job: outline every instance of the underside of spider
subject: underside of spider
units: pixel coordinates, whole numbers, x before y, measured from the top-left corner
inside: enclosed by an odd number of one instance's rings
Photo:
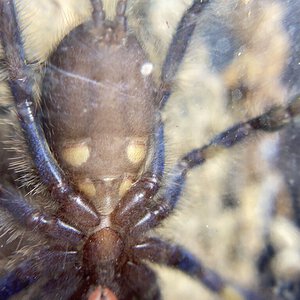
[[[106,20],[101,1],[92,0],[92,18],[69,33],[50,57],[46,67],[40,103],[34,93],[35,74],[26,59],[14,2],[10,0],[0,0],[0,25],[1,41],[4,49],[9,84],[15,103],[17,115],[34,165],[41,181],[47,188],[53,202],[57,203],[58,208],[55,215],[49,215],[45,211],[32,206],[28,200],[5,182],[0,181],[0,206],[10,214],[17,222],[28,230],[47,237],[49,243],[0,279],[0,299],[6,299],[35,284],[46,277],[40,296],[47,295],[50,289],[60,288],[60,282],[67,278],[71,282],[76,279],[76,283],[60,293],[67,299],[160,299],[160,293],[155,274],[144,261],[148,261],[179,269],[203,283],[209,289],[225,299],[262,299],[254,293],[235,288],[216,273],[204,267],[200,261],[182,247],[167,242],[148,233],[171,214],[180,198],[187,173],[224,149],[232,147],[258,130],[267,131],[279,130],[300,114],[300,97],[296,98],[286,107],[275,107],[260,116],[230,128],[213,138],[210,143],[183,156],[174,167],[166,181],[166,186],[162,187],[164,168],[164,127],[159,114],[172,91],[172,84],[197,22],[197,17],[210,1],[195,1],[182,17],[172,41],[163,65],[160,86],[156,87],[151,77],[152,66],[135,36],[127,31],[126,9],[127,1],[118,0],[115,21]]]

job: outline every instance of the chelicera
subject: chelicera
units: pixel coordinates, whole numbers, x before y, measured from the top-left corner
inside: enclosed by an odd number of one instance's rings
[[[196,24],[198,16],[210,1],[195,1],[182,17],[171,43],[163,65],[160,87],[155,85],[151,76],[152,66],[135,36],[127,31],[126,9],[127,1],[118,1],[115,20],[111,23],[106,20],[101,0],[92,0],[92,18],[69,33],[51,55],[45,69],[41,100],[39,104],[33,89],[35,74],[26,59],[13,0],[0,0],[1,24],[1,39],[5,54],[9,86],[13,95],[18,118],[34,165],[41,181],[47,188],[52,201],[57,203],[57,212],[52,215],[41,209],[34,207],[26,197],[4,182],[0,185],[0,204],[3,210],[7,210],[16,222],[30,230],[47,237],[48,243],[0,279],[0,299],[6,299],[47,278],[41,285],[39,297],[44,297],[52,289],[61,289],[61,280],[69,282],[68,288],[60,291],[62,299],[161,299],[155,273],[144,261],[149,261],[178,269],[200,281],[212,291],[225,299],[261,299],[254,293],[236,288],[214,272],[204,267],[200,261],[182,247],[153,236],[150,232],[172,213],[178,202],[188,171],[200,165],[224,148],[230,148],[258,130],[269,131],[279,130],[299,114],[299,97],[288,106],[274,108],[260,116],[232,127],[213,138],[210,143],[188,153],[178,160],[164,186],[162,182],[164,171],[164,126],[159,114],[172,91],[172,84]]]

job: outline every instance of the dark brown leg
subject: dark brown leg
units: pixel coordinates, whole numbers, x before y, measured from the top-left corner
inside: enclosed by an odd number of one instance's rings
[[[191,7],[186,11],[178,25],[176,29],[176,32],[172,40],[168,50],[167,55],[164,62],[162,70],[162,82],[166,85],[170,86],[172,83],[177,72],[179,66],[184,56],[192,35],[196,26],[197,20],[199,15],[205,7],[209,2],[208,0],[195,0]]]
[[[155,272],[153,271],[147,266],[143,264],[137,264],[130,262],[125,266],[123,277],[126,278],[126,282],[128,285],[128,289],[132,291],[136,298],[142,300],[160,300],[161,298],[160,289],[157,282],[157,278]],[[122,297],[120,299],[128,299]]]
[[[22,262],[13,270],[7,273],[0,278],[0,299],[7,299],[36,282],[44,276],[51,277],[54,273],[56,276],[64,272],[69,268],[74,267],[74,265],[79,259],[76,251],[57,250],[53,249],[49,249],[47,250],[43,250],[36,252],[34,256],[29,259]]]
[[[127,19],[125,15],[126,11],[127,4],[127,0],[119,0],[117,4],[115,21],[116,23],[118,34],[118,38],[120,38],[123,36],[125,36],[127,29]]]
[[[27,63],[19,27],[17,21],[16,11],[12,0],[0,0],[0,35],[3,45],[9,78],[8,82],[15,100],[16,108],[21,126],[33,161],[38,172],[41,180],[48,188],[54,198],[58,200],[62,208],[62,212],[66,215],[68,220],[76,220],[79,227],[92,227],[99,224],[99,217],[97,212],[93,205],[89,203],[79,194],[74,189],[67,180],[54,158],[49,148],[42,128],[36,114],[36,101],[34,98],[34,73]]]
[[[300,112],[300,96],[299,96],[286,107],[280,107],[274,108],[260,116],[243,123],[238,124],[221,133],[212,139],[210,143],[198,149],[192,151],[182,157],[170,173],[170,177],[167,181],[167,185],[162,192],[162,196],[155,201],[150,201],[146,198],[139,198],[138,209],[131,210],[130,206],[132,202],[128,201],[128,205],[117,212],[118,220],[126,229],[130,228],[133,240],[138,235],[143,234],[149,230],[159,225],[162,220],[169,216],[176,206],[185,183],[187,172],[193,168],[202,165],[208,159],[212,158],[225,149],[229,148],[241,142],[247,137],[259,130],[266,131],[274,131],[279,130],[297,118],[299,118]],[[126,215],[133,215],[129,224],[123,222],[121,216],[126,209]],[[127,195],[133,199],[138,195]]]
[[[164,150],[163,125],[160,121],[156,130],[154,147],[156,152],[148,173],[144,175],[142,179],[137,182],[134,186],[120,202],[120,203],[113,214],[113,220],[125,233],[131,226],[133,222],[128,220],[140,220],[145,212],[145,207],[147,211],[151,205],[152,200],[160,187],[160,181],[163,175],[164,167]],[[163,65],[162,75],[161,104],[161,108],[167,100],[170,94],[170,88],[179,66],[186,51],[188,44],[196,25],[197,17],[209,1],[196,0],[193,4],[186,12],[183,16],[177,28],[176,33],[173,38]],[[119,1],[121,4],[123,1]]]
[[[73,245],[77,245],[84,237],[83,233],[71,226],[65,223],[57,217],[53,217],[41,212],[28,203],[24,197],[20,195],[17,191],[12,188],[5,187],[0,184],[0,207],[5,209],[13,216],[16,221],[27,229],[31,231],[35,231],[45,236],[53,239],[57,239],[64,243],[67,243]]]
[[[64,270],[64,272],[58,276],[55,276],[55,278],[49,278],[47,282],[39,288],[31,295],[30,299],[50,300],[57,299],[66,299],[70,300],[70,298],[73,293],[82,280],[81,276],[76,271]],[[80,297],[75,300],[81,299]]]
[[[182,17],[177,27],[174,35],[170,45],[165,59],[163,64],[161,76],[162,85],[161,90],[161,99],[160,106],[162,109],[171,93],[171,88],[179,67],[185,54],[197,23],[198,17],[205,7],[209,2],[209,0],[195,0],[191,7],[188,9]]]
[[[92,5],[93,9],[92,15],[94,23],[95,23],[98,28],[101,27],[103,27],[103,25],[105,18],[105,13],[103,9],[103,5],[101,0],[91,0]]]
[[[207,269],[201,262],[185,249],[177,245],[173,245],[156,238],[149,238],[142,243],[133,247],[133,256],[141,260],[145,259],[158,264],[164,265],[178,269],[183,272],[200,281],[209,289],[213,292],[218,294],[221,298],[228,299],[259,300],[260,298],[256,295],[254,293],[237,289],[223,280],[221,276],[211,270]]]
[[[137,181],[134,185],[121,200],[112,215],[112,217],[114,224],[119,224],[120,230],[126,233],[128,229],[131,225],[133,220],[137,220],[141,214],[141,209],[144,214],[144,207],[145,203],[151,202],[156,194],[160,187],[160,182],[162,178],[164,170],[165,151],[164,146],[164,129],[163,125],[160,121],[156,127],[155,131],[154,142],[154,147],[155,151],[153,159],[148,171],[141,179]]]
[[[120,230],[127,234],[127,238],[133,238],[133,241],[138,236],[159,225],[162,220],[169,216],[176,206],[185,183],[187,172],[193,168],[202,165],[209,158],[213,157],[223,150],[231,147],[239,143],[258,130],[267,131],[275,131],[280,129],[291,122],[300,115],[300,97],[298,97],[285,108],[281,107],[274,108],[268,112],[260,116],[243,123],[238,124],[219,134],[208,144],[198,149],[193,150],[181,158],[170,173],[171,174],[163,191],[160,199],[153,201],[153,199],[160,187],[160,177],[153,173],[147,173],[130,189],[120,202],[112,216],[114,223],[120,226]],[[129,234],[128,230],[132,231]]]

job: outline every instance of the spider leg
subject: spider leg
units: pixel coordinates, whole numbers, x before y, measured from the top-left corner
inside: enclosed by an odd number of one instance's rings
[[[137,264],[132,262],[128,262],[125,267],[123,275],[126,280],[126,284],[128,284],[128,288],[135,294],[138,299],[145,300],[160,300],[161,296],[160,289],[157,282],[157,277],[154,271],[152,271],[149,267],[144,264]]]
[[[112,219],[115,224],[119,225],[120,231],[126,233],[127,231],[139,216],[144,213],[145,203],[150,202],[160,188],[160,181],[163,175],[164,169],[165,154],[164,141],[164,127],[162,122],[158,122],[155,130],[154,139],[154,153],[152,161],[147,173],[144,174],[129,190],[121,200],[112,214]]]
[[[37,289],[36,293],[30,298],[33,299],[44,299],[42,300],[50,299],[48,300],[57,299],[69,299],[80,284],[83,278],[80,276],[80,272],[73,271],[73,269],[71,273],[69,270],[64,270],[64,272],[56,278],[50,278],[41,288]],[[76,298],[79,299],[81,298]]]
[[[159,225],[162,220],[169,216],[176,206],[179,199],[186,180],[186,175],[189,170],[204,163],[207,159],[217,155],[220,151],[233,146],[244,140],[248,136],[259,130],[266,131],[275,131],[280,129],[294,120],[300,115],[300,97],[298,97],[286,107],[276,107],[260,116],[234,126],[216,136],[206,145],[198,149],[195,149],[183,156],[174,167],[160,198],[155,201],[151,201],[156,194],[160,187],[159,180],[163,170],[160,160],[163,160],[161,156],[164,150],[160,144],[158,136],[156,143],[156,154],[150,168],[150,172],[145,174],[141,179],[136,182],[119,203],[112,215],[112,219],[115,224],[119,225],[121,231],[126,232],[131,231],[127,238],[133,238]],[[163,124],[161,124],[157,131],[157,135],[163,135]],[[153,173],[155,170],[157,174]]]
[[[25,226],[29,230],[33,230],[38,232],[48,237],[55,239],[59,239],[65,243],[66,242],[71,244],[76,245],[83,239],[84,235],[77,229],[67,224],[56,217],[53,217],[39,211],[32,206],[18,193],[14,189],[10,188],[4,187],[0,184],[0,207],[5,209],[18,221],[20,225]]]
[[[164,131],[164,127],[163,122],[159,121],[156,126],[154,137],[154,144],[153,146],[155,151],[153,157],[149,170],[150,173],[155,174],[155,176],[159,179],[161,179],[163,175],[164,170],[165,158],[165,152]]]
[[[53,249],[49,249],[45,250],[42,250],[38,252],[32,257],[22,262],[14,269],[4,274],[0,279],[0,299],[7,299],[12,296],[36,282],[44,276],[48,276],[52,274],[58,275],[74,265],[78,260],[78,256],[76,251],[57,250]],[[60,260],[61,264],[58,263]]]
[[[181,62],[185,54],[197,23],[198,16],[209,2],[208,0],[196,0],[192,5],[185,13],[182,17],[177,27],[168,50],[167,54],[162,67],[161,79],[162,83],[161,91],[162,93],[161,108],[163,107],[171,93],[170,89]]]
[[[140,244],[134,246],[132,250],[134,257],[151,261],[151,262],[169,266],[170,267],[175,268],[202,282],[209,290],[219,295],[220,298],[226,300],[234,299],[247,300],[259,300],[260,298],[252,292],[242,290],[234,287],[234,286],[222,279],[222,277],[213,271],[205,267],[198,259],[185,249],[177,245],[170,244],[157,238],[149,238]]]
[[[34,75],[33,71],[27,63],[19,27],[17,22],[16,11],[12,0],[0,0],[0,36],[2,41],[7,63],[9,78],[8,82],[12,93],[14,97],[20,124],[23,130],[24,136],[27,142],[31,157],[39,174],[41,180],[49,189],[53,196],[60,202],[62,212],[72,220],[75,219],[79,226],[88,227],[98,226],[99,220],[98,214],[94,206],[77,193],[67,180],[54,158],[50,150],[40,123],[36,114],[37,104],[34,98]]]
[[[103,9],[103,4],[101,0],[91,0],[91,3],[93,8],[92,17],[94,22],[98,28],[103,28],[105,19],[105,13]]]
[[[179,66],[184,56],[190,40],[195,28],[197,21],[197,17],[202,11],[206,5],[210,1],[206,0],[196,0],[192,5],[185,13],[181,19],[176,29],[176,32],[172,40],[168,50],[167,55],[163,64],[162,71],[162,80],[166,85],[171,84],[177,72]]]
[[[136,224],[133,228],[131,234],[135,236],[143,233],[150,229],[159,225],[162,220],[169,216],[176,206],[185,183],[187,172],[193,168],[202,165],[206,160],[215,156],[222,151],[239,143],[252,134],[259,130],[269,132],[279,130],[299,117],[300,113],[300,95],[286,107],[275,107],[262,115],[242,123],[238,124],[219,134],[212,139],[211,142],[201,148],[195,149],[183,156],[175,166],[172,171],[169,179],[161,197],[154,203],[144,201],[139,210],[135,215]]]
[[[125,36],[127,29],[127,19],[125,15],[127,4],[127,0],[119,0],[117,4],[116,11],[115,24],[116,22],[116,30],[117,28],[119,39],[122,35],[123,38]]]

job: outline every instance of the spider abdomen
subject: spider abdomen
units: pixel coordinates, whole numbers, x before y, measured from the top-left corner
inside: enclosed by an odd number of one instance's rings
[[[64,39],[50,58],[44,79],[42,100],[46,113],[44,120],[46,127],[51,128],[49,141],[52,149],[60,164],[80,190],[93,200],[102,214],[108,214],[112,211],[119,199],[137,177],[146,160],[155,118],[155,89],[151,76],[151,69],[152,65],[148,62],[145,54],[135,37],[130,35],[119,41],[106,41],[99,33],[93,22],[89,22],[76,28]]]

